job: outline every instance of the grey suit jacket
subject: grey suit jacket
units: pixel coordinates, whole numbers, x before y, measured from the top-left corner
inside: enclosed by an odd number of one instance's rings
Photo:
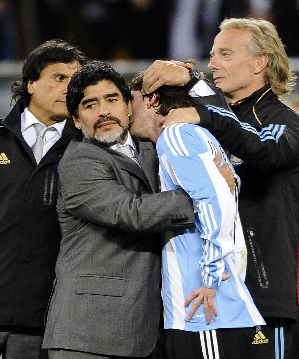
[[[150,142],[139,142],[136,138],[137,157],[144,170],[126,156],[87,140],[71,143],[60,164],[60,191],[58,201],[58,211],[62,234],[61,248],[56,267],[56,282],[49,308],[43,347],[48,348],[62,348],[106,355],[127,356],[146,356],[154,349],[157,339],[160,315],[160,273],[161,231],[173,229],[189,228],[194,226],[194,214],[191,200],[182,190],[158,193],[158,162],[154,148]]]

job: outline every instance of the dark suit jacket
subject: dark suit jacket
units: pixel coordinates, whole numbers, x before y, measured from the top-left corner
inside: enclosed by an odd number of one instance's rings
[[[56,284],[49,311],[44,342],[45,348],[63,348],[106,355],[129,356],[147,356],[154,348],[156,343],[160,316],[160,271],[161,231],[166,230],[194,227],[194,216],[192,202],[182,190],[158,193],[158,163],[155,150],[150,142],[140,142],[136,139],[137,157],[143,168],[143,172],[137,164],[127,157],[90,141],[72,142],[61,161],[60,170],[60,179],[61,189],[58,201],[58,212],[63,236],[56,268]]]

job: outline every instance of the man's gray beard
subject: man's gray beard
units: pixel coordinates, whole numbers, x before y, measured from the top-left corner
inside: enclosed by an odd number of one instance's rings
[[[111,146],[118,143],[122,142],[125,138],[129,130],[121,127],[119,133],[111,133],[111,131],[109,131],[105,134],[101,136],[98,136],[96,133],[94,136],[94,140],[95,140],[99,143]]]
[[[82,132],[85,137],[89,139],[96,140],[98,143],[103,144],[109,146],[122,142],[125,138],[128,132],[128,128],[126,128],[120,127],[119,132],[117,133],[112,133],[111,131],[107,131],[107,133],[101,136],[99,136],[96,134],[94,134],[94,138],[91,138],[87,133],[83,125],[82,128]]]

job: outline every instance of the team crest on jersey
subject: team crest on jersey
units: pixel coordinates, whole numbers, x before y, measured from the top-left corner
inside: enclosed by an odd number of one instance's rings
[[[258,331],[258,333],[256,333],[253,341],[252,344],[265,344],[269,343],[269,341],[266,337],[262,332],[263,331]]]
[[[6,153],[0,153],[0,164],[10,164],[10,162],[11,162],[5,154]]]

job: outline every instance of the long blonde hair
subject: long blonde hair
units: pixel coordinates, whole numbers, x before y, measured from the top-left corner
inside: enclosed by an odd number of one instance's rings
[[[263,19],[243,18],[230,18],[222,21],[219,27],[221,31],[227,28],[233,28],[249,30],[251,34],[251,40],[248,45],[248,50],[252,55],[267,54],[269,58],[266,70],[265,82],[270,84],[273,91],[278,97],[282,98],[292,91],[292,90],[295,85],[297,77],[295,73],[290,70],[288,57],[286,53],[285,48],[280,38],[274,25],[268,21]]]

